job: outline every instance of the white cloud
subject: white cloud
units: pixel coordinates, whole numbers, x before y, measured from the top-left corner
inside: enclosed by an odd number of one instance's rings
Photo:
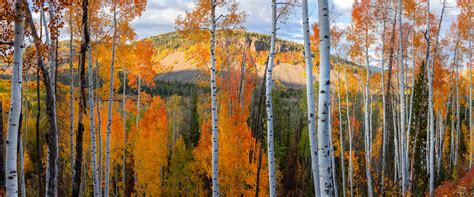
[[[351,9],[354,2],[354,0],[333,0],[334,5],[340,10],[346,11]]]

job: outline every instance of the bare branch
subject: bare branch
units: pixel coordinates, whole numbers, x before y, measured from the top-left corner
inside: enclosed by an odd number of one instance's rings
[[[221,14],[221,15],[216,18],[215,21],[216,22],[221,18],[225,16]]]
[[[0,41],[0,45],[13,45],[13,42]]]
[[[278,5],[287,5],[297,7],[301,7],[301,5],[293,3],[287,2],[279,2],[275,4]]]

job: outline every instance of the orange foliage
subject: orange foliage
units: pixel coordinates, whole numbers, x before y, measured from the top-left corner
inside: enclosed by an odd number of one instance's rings
[[[253,75],[249,74],[244,74],[245,84],[244,94],[241,94],[240,87],[240,69],[230,69],[230,76],[224,75],[217,83],[222,88],[218,98],[220,108],[219,113],[219,184],[221,193],[226,194],[249,196],[255,191],[255,185],[258,151],[255,139],[251,135],[251,130],[247,124],[247,119],[250,112],[250,99],[255,85],[253,83]],[[193,152],[195,159],[193,167],[194,171],[211,179],[211,129],[210,120],[208,119],[203,122],[202,127],[201,137],[198,145]],[[262,165],[260,189],[266,196],[268,181],[266,165]],[[267,163],[263,159],[262,164]],[[266,156],[261,157],[266,159]]]
[[[137,192],[146,194],[152,196],[159,196],[161,192],[161,169],[167,164],[167,155],[168,151],[167,146],[168,142],[168,123],[165,102],[158,97],[153,97],[153,100],[150,106],[139,123],[139,130],[133,130],[135,138],[133,152],[135,161],[134,165],[137,178],[136,188]]]

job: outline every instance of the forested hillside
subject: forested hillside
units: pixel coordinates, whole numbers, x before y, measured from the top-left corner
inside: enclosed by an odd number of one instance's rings
[[[174,26],[165,33],[153,32],[152,37],[142,37],[134,22],[143,18],[148,9],[164,9],[169,1],[160,4],[153,1],[82,0],[74,1],[41,0],[37,1],[7,0],[0,3],[0,196],[284,196],[474,196],[474,147],[472,115],[472,3],[468,1],[442,1],[434,6],[432,0],[355,0],[351,7],[349,16],[337,16],[335,1],[279,0],[265,1],[256,13],[268,13],[269,19],[258,21],[266,26],[271,34],[253,33],[248,21],[251,15],[243,9],[247,4],[260,5],[254,2],[226,0],[177,1],[173,3],[190,5],[174,18]],[[292,20],[299,20],[298,34],[301,40],[289,41],[285,27]]]

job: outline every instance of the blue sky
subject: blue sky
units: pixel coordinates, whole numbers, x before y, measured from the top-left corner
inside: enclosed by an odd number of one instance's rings
[[[184,14],[186,10],[192,11],[194,4],[193,0],[149,0],[147,3],[147,8],[141,17],[134,20],[132,24],[138,35],[139,39],[155,35],[162,33],[174,31],[175,21],[176,17]],[[237,0],[240,4],[240,9],[247,12],[248,18],[244,25],[248,31],[269,34],[271,23],[271,13],[270,0]],[[278,37],[298,42],[302,42],[301,8],[295,7],[292,15],[286,23],[279,25]],[[333,16],[337,16],[335,19],[337,25],[344,26],[350,23],[351,10],[354,0],[329,0]],[[309,5],[310,23],[317,22],[317,0],[309,0]],[[440,12],[440,0],[431,0],[431,9],[438,16]],[[445,19],[449,22],[444,24],[446,28],[456,14],[456,10],[449,8]],[[447,0],[447,4],[451,6],[455,5],[455,0]]]

